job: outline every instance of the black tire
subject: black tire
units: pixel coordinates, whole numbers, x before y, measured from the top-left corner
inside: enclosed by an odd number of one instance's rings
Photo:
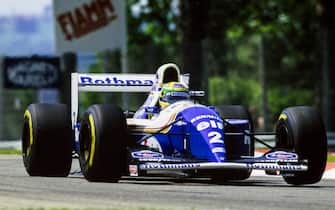
[[[126,119],[123,112],[119,107],[112,105],[91,105],[85,113],[80,125],[79,148],[79,158],[82,171],[86,179],[90,181],[103,182],[117,182],[126,171],[126,143],[128,134],[127,129]]]
[[[308,170],[305,172],[297,172],[290,176],[284,176],[284,179],[287,183],[295,185],[308,184],[313,184],[321,180],[326,165],[327,155],[327,140],[325,128],[321,117],[318,111],[314,107],[301,106],[299,107],[291,107],[282,111],[276,126],[276,131],[277,135],[276,142],[276,148],[283,149],[294,152],[298,154],[299,159],[308,159]]]
[[[250,112],[243,106],[239,105],[223,105],[215,107],[217,112],[220,114],[221,118],[226,119],[245,119],[249,120],[250,124],[250,132],[253,132],[253,123]],[[244,180],[250,177],[252,170],[250,169],[245,169],[243,170],[217,171],[213,171],[212,178],[216,182],[222,182],[226,180]],[[234,145],[234,139],[230,140],[230,137],[225,137],[225,143],[227,154],[227,159],[234,159],[233,155],[240,152],[238,147]],[[244,153],[238,155],[249,156],[254,156],[254,139],[250,137],[250,145],[249,150]],[[230,126],[225,126],[225,132],[238,132],[235,127]]]
[[[27,172],[30,176],[50,176],[63,177],[68,176],[71,168],[72,160],[72,151],[73,143],[70,117],[67,112],[66,106],[62,104],[32,104],[25,110],[22,137],[22,153],[24,165]]]

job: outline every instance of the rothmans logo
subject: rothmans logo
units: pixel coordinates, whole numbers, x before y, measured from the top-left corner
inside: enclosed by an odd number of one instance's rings
[[[79,80],[81,85],[85,86],[86,85],[100,85],[105,86],[103,85],[110,86],[151,86],[155,83],[151,80],[135,79],[122,79],[115,76],[111,77],[98,78],[94,78],[89,76],[80,76]]]

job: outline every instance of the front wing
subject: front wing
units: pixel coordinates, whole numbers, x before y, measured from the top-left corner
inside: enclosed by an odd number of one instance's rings
[[[132,158],[132,162],[129,166],[129,171],[131,176],[137,176],[143,172],[148,172],[155,173],[155,171],[159,172],[160,174],[165,171],[168,173],[172,171],[183,171],[214,170],[246,170],[250,169],[257,170],[262,170],[267,172],[267,174],[288,174],[301,171],[308,171],[307,160],[299,160],[297,154],[283,151],[272,151],[260,157],[247,157],[236,160],[232,160],[224,162],[210,162],[202,160],[187,159],[176,157],[165,156],[162,154],[157,152],[146,150],[131,152]]]
[[[224,162],[220,163],[212,162],[204,162],[202,163],[181,163],[173,164],[155,163],[151,163],[139,164],[139,170],[163,170],[161,169],[170,170],[174,170],[178,169],[183,170],[208,169],[224,169],[228,170],[241,169],[251,169],[271,171],[281,171],[290,172],[303,171],[307,171],[308,167],[305,165],[284,165],[276,163],[244,163]]]

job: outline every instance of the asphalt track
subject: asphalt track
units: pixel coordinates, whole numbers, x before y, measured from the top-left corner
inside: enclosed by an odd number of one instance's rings
[[[134,209],[148,208],[161,209],[209,209],[238,209],[245,210],[259,209],[335,209],[335,180],[324,179],[317,184],[300,187],[289,186],[279,177],[273,177],[253,176],[244,182],[231,182],[220,185],[211,184],[208,180],[203,179],[179,181],[172,179],[146,179],[138,180],[130,179],[124,180],[119,183],[89,183],[82,176],[74,174],[66,178],[29,177],[24,170],[21,157],[13,155],[0,155],[0,209],[43,208],[49,209],[54,208],[99,208],[104,209],[111,208]],[[72,168],[77,169],[77,161]]]

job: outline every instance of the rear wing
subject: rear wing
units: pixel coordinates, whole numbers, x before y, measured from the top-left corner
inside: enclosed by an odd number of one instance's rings
[[[71,114],[72,128],[75,129],[79,126],[77,126],[78,112],[79,92],[149,92],[155,82],[155,74],[117,74],[95,73],[71,73]]]
[[[105,74],[107,73],[96,74],[98,73],[90,74],[72,73],[72,87],[78,85],[78,91],[95,92],[149,92],[156,79],[154,74]]]
[[[79,92],[149,92],[152,90],[152,86],[156,83],[157,79],[155,74],[133,74],[93,73],[71,73],[71,114],[72,128],[75,129],[77,128]],[[181,81],[187,84],[189,83],[189,74],[183,74],[185,75],[180,75]]]

